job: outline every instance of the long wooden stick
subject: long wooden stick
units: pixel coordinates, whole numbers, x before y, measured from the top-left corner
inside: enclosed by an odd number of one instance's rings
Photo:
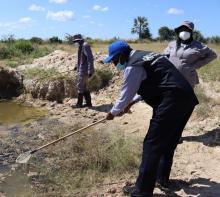
[[[31,150],[31,154],[36,152],[37,151],[42,149],[59,141],[72,135],[79,132],[84,130],[92,126],[104,121],[105,120],[107,119],[105,118],[102,119],[96,122],[82,128],[76,131],[74,131],[66,135],[51,142],[42,146],[41,146],[38,148],[32,151]]]

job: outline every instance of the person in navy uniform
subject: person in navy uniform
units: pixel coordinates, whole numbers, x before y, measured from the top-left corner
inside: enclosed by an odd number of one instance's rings
[[[84,40],[81,34],[77,34],[73,36],[73,41],[78,47],[78,57],[77,64],[75,68],[77,71],[77,86],[78,98],[77,103],[72,105],[72,109],[73,108],[92,107],[91,97],[90,92],[87,87],[88,85],[88,78],[89,78],[93,75],[94,71],[94,60],[92,52],[90,45],[86,42]],[[83,96],[85,99],[86,103],[84,106],[83,103]]]
[[[153,108],[153,113],[148,131],[143,143],[143,148],[142,159],[139,170],[139,174],[137,178],[135,186],[125,186],[123,189],[124,193],[129,194],[134,197],[149,197],[153,196],[153,191],[156,183],[156,181],[161,188],[168,188],[169,180],[174,153],[184,128],[194,109],[194,108],[198,103],[198,101],[191,86],[182,75],[168,59],[162,55],[152,52],[134,50],[124,41],[118,40],[109,45],[109,56],[102,62],[107,63],[112,62],[117,68],[124,71],[124,82],[122,86],[120,95],[116,102],[110,111],[106,116],[106,120],[113,120],[116,115],[128,112],[131,106],[140,100],[144,101]]]

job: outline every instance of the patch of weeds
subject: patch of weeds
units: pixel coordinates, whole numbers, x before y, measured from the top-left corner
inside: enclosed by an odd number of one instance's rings
[[[212,100],[205,94],[203,87],[202,89],[201,85],[197,85],[195,88],[195,92],[198,99],[200,103],[208,103]]]
[[[96,70],[96,71],[92,77],[89,81],[89,89],[93,91],[97,91],[104,87],[108,85],[109,81],[112,79],[113,75],[112,71],[105,69],[103,70]]]
[[[199,105],[196,106],[195,111],[196,114],[199,118],[204,119],[210,116],[210,115],[212,111],[211,106],[213,102],[213,100],[206,95],[203,88],[200,85],[196,86],[195,91],[195,92],[199,101]]]
[[[14,44],[15,49],[19,50],[24,54],[29,54],[35,50],[34,46],[33,45],[30,41],[24,40],[20,39],[22,40],[17,40]]]
[[[25,73],[24,71],[25,78],[30,79],[39,79],[43,78],[42,79],[51,77],[55,75],[58,75],[59,74],[57,70],[54,68],[47,69],[43,69],[38,67],[32,67],[34,68],[29,68],[25,70]]]
[[[113,131],[109,133],[102,131],[87,130],[86,133],[73,136],[64,141],[61,142],[54,147],[46,149],[43,156],[39,157],[35,157],[36,168],[50,180],[53,180],[55,184],[60,186],[59,190],[66,195],[80,194],[81,195],[87,192],[92,188],[103,182],[106,179],[113,177],[122,178],[125,174],[134,172],[138,169],[141,150],[140,142],[137,138],[129,136],[124,136],[120,131]],[[65,132],[69,133],[67,128],[60,128],[56,131],[53,131],[53,135],[57,138],[61,133]]]
[[[40,46],[36,46],[35,49],[31,54],[32,58],[37,58],[45,56],[49,54],[53,51],[52,47],[43,46],[45,47]]]
[[[13,60],[8,60],[7,62],[6,60],[6,65],[12,68],[16,68],[18,66],[18,62]]]
[[[204,81],[220,81],[220,60],[215,60],[215,61],[203,67],[199,70],[199,72]]]
[[[209,105],[204,103],[200,103],[197,107],[196,105],[195,112],[197,116],[198,117],[202,119],[205,119],[209,117],[211,112],[211,109]]]

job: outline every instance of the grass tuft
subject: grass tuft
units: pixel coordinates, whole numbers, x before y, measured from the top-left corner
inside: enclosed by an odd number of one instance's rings
[[[59,185],[61,194],[64,190],[66,195],[71,195],[78,193],[82,194],[83,192],[87,191],[101,183],[107,179],[111,179],[111,177],[117,177],[118,180],[123,177],[128,173],[134,172],[138,169],[141,149],[139,139],[129,136],[125,136],[119,131],[113,131],[110,133],[103,131],[86,130],[86,134],[79,134],[64,141],[54,147],[49,149],[40,156],[35,158],[39,171],[44,174],[45,177],[49,177],[46,182],[54,181],[54,185]],[[60,128],[53,132],[53,136],[59,137],[61,132],[68,132],[68,128]]]

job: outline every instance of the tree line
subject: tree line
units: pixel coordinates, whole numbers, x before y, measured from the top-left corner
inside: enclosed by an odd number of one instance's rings
[[[131,33],[134,34],[138,34],[138,38],[141,40],[142,39],[147,39],[157,41],[170,41],[175,39],[177,35],[176,34],[174,30],[169,28],[166,26],[160,27],[158,31],[158,35],[159,35],[157,38],[153,39],[149,29],[149,24],[147,18],[142,16],[138,16],[138,17],[134,19],[133,28],[132,26]],[[204,43],[210,42],[208,43],[220,43],[220,36],[214,36],[205,38],[199,30],[194,30],[194,39]]]
[[[133,26],[131,29],[131,33],[133,34],[137,34],[138,35],[138,39],[137,40],[140,41],[146,39],[150,40],[151,41],[168,41],[175,40],[176,36],[177,36],[174,30],[166,26],[160,27],[158,30],[158,37],[154,38],[153,38],[149,28],[149,23],[147,18],[143,16],[138,16],[138,17],[134,19]],[[46,40],[39,37],[32,37],[32,38],[28,40],[32,43],[39,44],[43,44],[47,43],[52,44],[57,44],[66,43],[71,44],[72,42],[72,35],[68,34],[67,33],[64,39],[65,40],[63,40],[56,36],[54,36]],[[194,35],[193,33],[194,39],[195,39],[201,42],[206,43],[210,43],[219,44],[220,42],[220,36],[216,36],[206,37],[198,30],[194,30]],[[121,38],[118,37],[114,37],[110,39],[106,40],[98,39],[93,39],[89,37],[86,37],[87,40],[92,43],[99,42],[103,42],[110,43],[116,40]],[[1,40],[1,42],[10,43],[15,41],[16,40],[14,36],[15,35],[6,35],[8,36],[4,36]],[[129,40],[134,42],[137,41],[135,40]],[[23,40],[25,39],[21,39],[19,40]]]

